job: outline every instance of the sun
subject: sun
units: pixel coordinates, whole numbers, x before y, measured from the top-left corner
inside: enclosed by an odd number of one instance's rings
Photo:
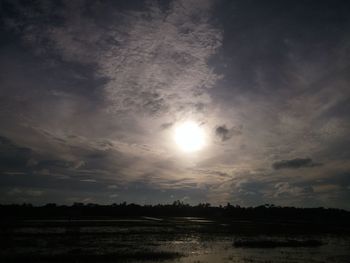
[[[175,129],[175,136],[174,138],[176,143],[180,148],[182,151],[187,152],[194,152],[199,150],[203,148],[205,144],[205,134],[203,129],[196,123],[191,121],[188,121],[178,125]]]

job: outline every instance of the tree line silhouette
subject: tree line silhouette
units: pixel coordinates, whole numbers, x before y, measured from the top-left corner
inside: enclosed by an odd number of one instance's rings
[[[306,208],[284,207],[267,204],[255,207],[242,207],[238,205],[232,205],[228,203],[224,206],[212,206],[208,203],[201,203],[197,205],[192,205],[186,204],[180,201],[176,201],[171,204],[141,205],[132,203],[128,204],[125,202],[117,204],[106,205],[102,205],[91,203],[86,204],[82,203],[75,203],[69,206],[65,205],[58,205],[54,203],[50,203],[42,206],[35,206],[26,203],[22,204],[0,205],[0,218],[4,220],[13,219],[67,219],[108,218],[138,216],[169,217],[186,217],[227,218],[237,220],[268,221],[285,222],[304,222],[327,223],[334,223],[344,225],[350,225],[350,212],[345,210],[332,208]]]

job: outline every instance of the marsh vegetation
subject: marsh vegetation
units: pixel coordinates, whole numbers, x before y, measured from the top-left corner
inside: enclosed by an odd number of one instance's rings
[[[200,263],[211,262],[221,263],[228,262],[269,262],[273,263],[292,262],[347,262],[350,255],[350,240],[349,229],[345,223],[336,226],[329,222],[319,223],[293,220],[252,220],[248,218],[236,218],[229,216],[183,216],[172,216],[158,216],[152,213],[146,216],[136,215],[130,216],[126,215],[109,217],[104,215],[97,217],[79,215],[75,217],[67,216],[58,216],[54,213],[49,216],[35,216],[32,210],[29,217],[22,215],[3,217],[0,230],[1,240],[0,262],[7,262],[160,262]]]

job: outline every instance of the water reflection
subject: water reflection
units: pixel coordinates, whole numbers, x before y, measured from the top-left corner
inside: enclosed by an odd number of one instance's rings
[[[200,218],[161,218],[145,218],[130,220],[97,221],[67,222],[27,222],[23,225],[3,232],[9,241],[3,245],[0,254],[2,258],[14,257],[14,255],[19,259],[25,259],[30,255],[43,256],[48,263],[61,257],[66,262],[110,262],[118,258],[120,262],[137,262],[142,261],[153,262],[161,260],[165,262],[199,263],[212,262],[218,263],[231,262],[269,262],[274,263],[287,262],[338,262],[342,263],[349,262],[350,252],[350,238],[346,236],[324,235],[305,236],[301,235],[251,235],[233,234],[225,230],[226,223],[223,231],[218,231],[218,227],[223,224]],[[300,240],[313,239],[320,240],[324,245],[317,247],[273,247],[269,248],[249,247],[235,247],[234,242],[239,239],[252,240],[259,238],[263,240],[287,240],[291,239]]]

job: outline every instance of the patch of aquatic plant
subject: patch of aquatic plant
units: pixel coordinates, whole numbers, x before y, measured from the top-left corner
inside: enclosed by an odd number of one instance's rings
[[[139,261],[159,261],[175,259],[184,255],[176,252],[160,251],[121,251],[123,252],[104,254],[97,254],[75,253],[71,253],[55,255],[47,255],[49,254],[41,255],[11,255],[5,256],[0,257],[0,262],[76,262],[112,262]]]
[[[286,247],[317,247],[323,245],[322,241],[316,240],[289,240],[291,239],[286,240],[282,240],[262,239],[254,239],[252,240],[237,240],[234,242],[234,246],[237,247],[259,248],[265,248]]]

